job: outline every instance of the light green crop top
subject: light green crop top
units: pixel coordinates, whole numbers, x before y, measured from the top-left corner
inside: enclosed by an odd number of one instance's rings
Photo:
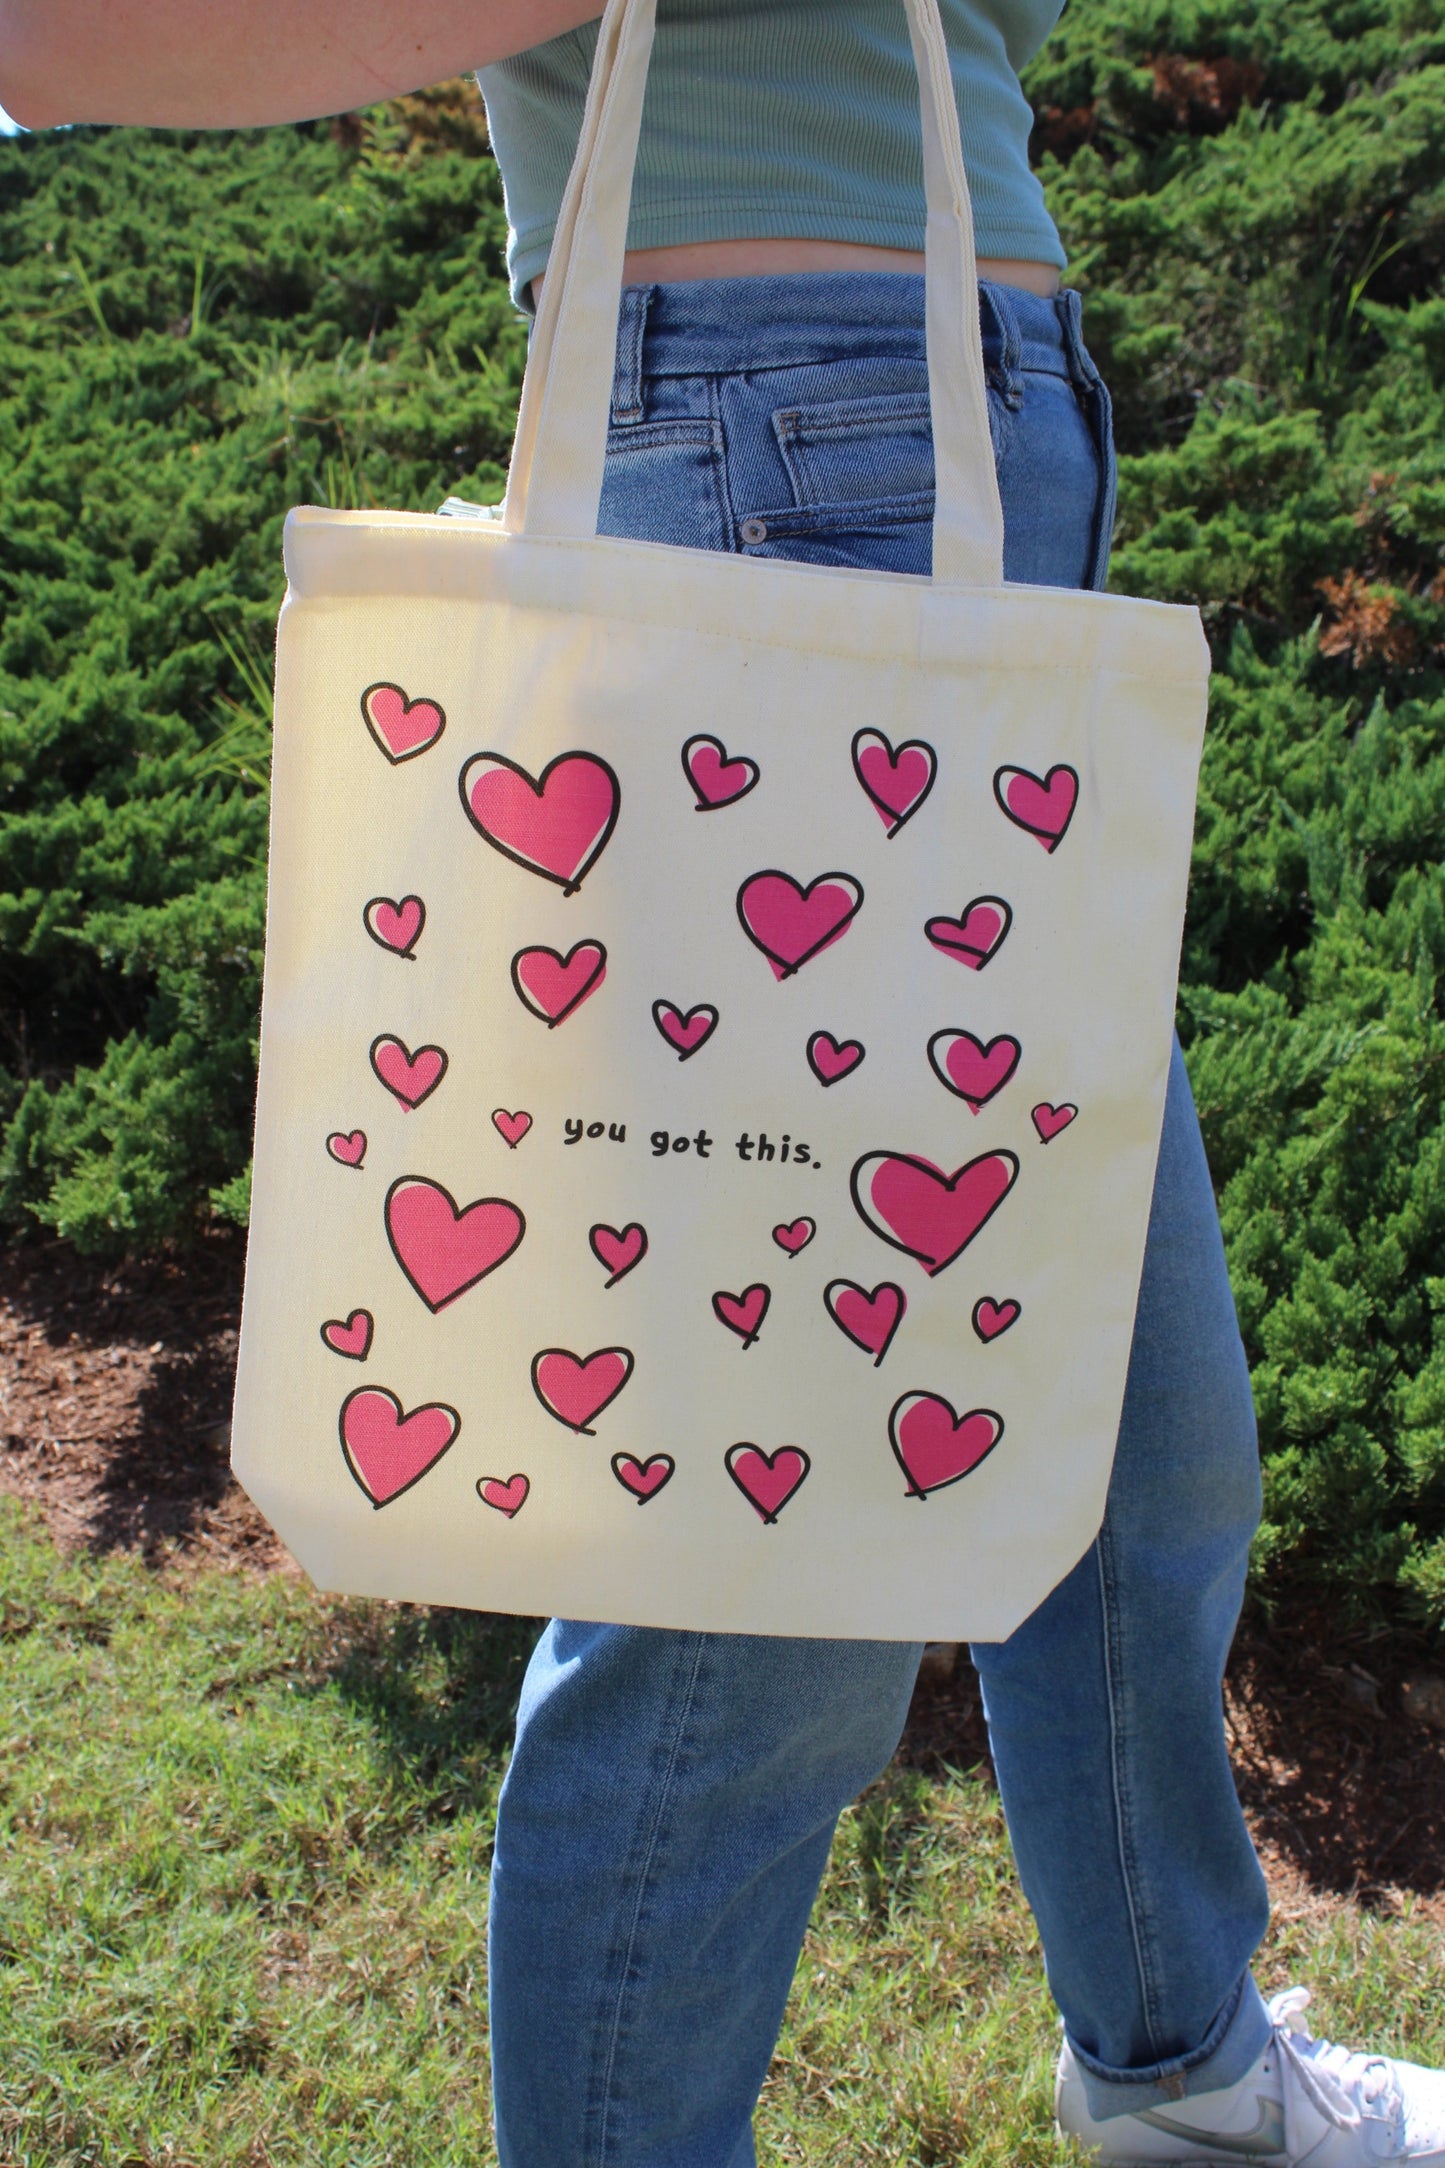
[[[627,241],[632,249],[732,238],[824,238],[915,250],[923,247],[924,218],[917,83],[902,0],[659,0],[657,33],[647,90]],[[1064,252],[1026,153],[1032,117],[1017,78],[1059,19],[1064,0],[939,0],[951,58],[980,255],[1064,264]],[[525,303],[528,282],[545,267],[558,209],[577,141],[597,32],[595,22],[479,72],[510,223],[508,263],[514,294]]]

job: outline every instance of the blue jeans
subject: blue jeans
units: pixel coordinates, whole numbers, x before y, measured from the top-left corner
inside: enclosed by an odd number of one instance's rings
[[[892,1756],[921,1654],[915,1645],[699,1634],[553,1621],[529,1666],[499,1817],[493,1875],[491,1981],[498,2146],[506,2168],[753,2168],[752,2120],[838,1813]],[[1248,1965],[1266,1923],[1265,1885],[1242,1820],[1224,1748],[1220,1686],[1260,1500],[1252,1408],[1209,1177],[1182,1059],[1175,1048],[1119,1445],[1104,1525],[1087,1556],[1007,1643],[974,1647],[1002,1796],[1023,1885],[1040,1927],[1050,1982],[1099,2117],[1234,2083],[1262,2050],[1270,2028]],[[833,274],[627,289],[622,312],[601,531],[703,548],[922,574],[929,569],[932,473],[920,279]],[[1062,586],[1102,586],[1112,518],[1113,468],[1107,393],[1081,343],[1078,300],[983,286],[981,303],[1008,578]]]

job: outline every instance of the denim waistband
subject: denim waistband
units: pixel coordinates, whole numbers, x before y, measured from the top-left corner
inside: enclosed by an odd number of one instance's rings
[[[724,374],[868,356],[922,357],[924,350],[924,282],[921,274],[829,272],[632,285],[622,291],[614,407],[621,413],[638,407],[640,377]],[[1099,380],[1082,342],[1079,295],[1069,288],[1045,298],[1020,288],[980,281],[979,296],[985,363],[991,374],[1010,381],[1022,372],[1040,372],[1092,387]]]

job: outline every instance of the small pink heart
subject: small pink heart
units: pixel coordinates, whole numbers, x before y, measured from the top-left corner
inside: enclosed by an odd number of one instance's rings
[[[563,1349],[543,1349],[533,1358],[531,1373],[534,1392],[548,1412],[565,1426],[583,1435],[593,1435],[588,1425],[621,1393],[632,1373],[635,1358],[627,1348],[616,1347],[597,1350],[585,1358]]]
[[[362,1387],[352,1392],[342,1404],[339,1421],[342,1449],[351,1473],[376,1508],[388,1504],[418,1482],[453,1444],[462,1425],[458,1411],[443,1403],[425,1404],[404,1415],[398,1396],[384,1388]]]
[[[410,700],[401,686],[384,680],[367,687],[361,697],[361,712],[372,738],[392,764],[399,764],[424,752],[440,738],[445,727],[445,713],[437,703],[427,699]]]
[[[620,810],[620,782],[608,763],[596,755],[578,749],[556,756],[536,778],[504,754],[480,752],[464,765],[459,779],[463,806],[474,827],[493,848],[515,863],[561,885],[565,896],[574,893],[609,842]]]
[[[494,1126],[510,1148],[514,1150],[533,1125],[533,1117],[526,1111],[509,1112],[500,1108],[493,1111],[491,1119]]]
[[[688,739],[681,748],[683,769],[696,794],[696,811],[714,810],[736,802],[756,787],[760,772],[756,762],[743,756],[729,758],[721,740],[706,734],[699,734]]]
[[[364,1361],[369,1353],[373,1335],[374,1323],[372,1314],[363,1307],[351,1312],[345,1320],[328,1320],[321,1326],[321,1336],[325,1345],[338,1354],[354,1360]]]
[[[425,1045],[412,1052],[395,1035],[383,1034],[373,1041],[369,1051],[372,1068],[377,1077],[407,1111],[412,1111],[426,1100],[443,1080],[448,1066],[448,1055],[439,1045]]]
[[[774,1227],[772,1237],[776,1244],[791,1256],[795,1256],[807,1246],[816,1232],[816,1223],[809,1217],[801,1217],[790,1223],[784,1223]]]
[[[648,1248],[648,1237],[641,1223],[630,1223],[621,1231],[599,1222],[589,1229],[589,1243],[593,1253],[609,1273],[605,1288],[613,1286],[642,1260]]]
[[[829,1032],[819,1030],[807,1041],[806,1056],[810,1067],[820,1083],[827,1087],[851,1073],[865,1059],[865,1047],[856,1040],[838,1041]]]
[[[589,940],[575,944],[565,957],[550,947],[536,946],[519,950],[512,959],[511,974],[514,987],[523,1005],[553,1028],[566,1019],[602,984],[606,974],[606,948],[599,942]]]
[[[994,791],[998,804],[1012,822],[1034,836],[1050,854],[1063,839],[1075,810],[1080,782],[1076,770],[1063,762],[1051,767],[1043,779],[1026,770],[1005,766],[999,768],[994,777]]]
[[[384,897],[373,898],[364,906],[363,919],[367,933],[378,945],[408,960],[414,959],[414,951],[425,924],[425,904],[419,896],[409,895],[396,902]]]
[[[811,1465],[810,1456],[798,1447],[780,1447],[770,1456],[751,1443],[738,1443],[729,1448],[724,1457],[728,1474],[767,1525],[775,1523],[779,1513],[807,1476]]]
[[[671,1455],[663,1453],[653,1455],[646,1462],[640,1462],[633,1456],[623,1452],[612,1456],[610,1465],[618,1481],[642,1504],[658,1494],[675,1472],[675,1462]]]
[[[1078,1113],[1077,1106],[1070,1103],[1052,1104],[1044,1102],[1031,1109],[1031,1118],[1041,1140],[1046,1144],[1074,1121]]]
[[[362,1130],[358,1129],[348,1133],[332,1133],[327,1136],[326,1147],[328,1154],[341,1164],[355,1168],[361,1167],[367,1148],[367,1138]]]
[[[740,1296],[720,1291],[712,1295],[712,1307],[720,1322],[741,1338],[744,1349],[750,1347],[756,1339],[770,1303],[770,1289],[761,1283],[749,1286]]]
[[[921,1499],[967,1475],[987,1457],[1003,1434],[1003,1419],[991,1410],[975,1409],[957,1417],[951,1404],[940,1396],[924,1392],[908,1392],[896,1402],[889,1416],[889,1436],[895,1456],[907,1479],[908,1495]]]
[[[745,933],[767,959],[777,979],[787,978],[845,934],[864,901],[862,885],[847,873],[824,873],[805,887],[786,873],[770,869],[749,877],[739,888],[736,908]]]
[[[986,1344],[1006,1332],[1021,1314],[1021,1305],[1012,1298],[999,1302],[984,1296],[975,1304],[972,1314],[973,1329],[981,1341]]]
[[[666,1041],[678,1051],[680,1060],[686,1060],[709,1039],[717,1027],[719,1013],[715,1007],[706,1004],[698,1005],[684,1015],[672,1002],[657,1000],[652,1007],[652,1015],[657,1028]]]
[[[922,740],[904,742],[895,752],[889,739],[877,730],[858,730],[852,742],[852,761],[859,781],[884,823],[890,840],[922,805],[936,779],[937,759],[934,749]]]
[[[1000,1092],[1015,1073],[1022,1051],[1017,1039],[1004,1033],[985,1043],[966,1030],[945,1030],[935,1033],[928,1042],[928,1060],[941,1083],[967,1103],[974,1115]]]
[[[519,1473],[507,1480],[485,1477],[477,1480],[476,1489],[483,1502],[501,1513],[510,1520],[521,1508],[529,1494],[530,1484],[527,1475]]]
[[[383,1208],[386,1231],[398,1265],[426,1306],[436,1314],[508,1260],[522,1240],[527,1225],[520,1209],[509,1201],[484,1197],[461,1209],[443,1186],[421,1177],[403,1176],[392,1184]]]
[[[906,1310],[906,1295],[896,1283],[881,1283],[870,1292],[845,1278],[829,1282],[824,1291],[824,1302],[829,1314],[845,1335],[856,1345],[875,1357],[875,1368],[882,1362]]]
[[[956,959],[970,969],[981,970],[1001,946],[1012,922],[1012,907],[1001,897],[982,896],[972,900],[957,919],[940,916],[929,919],[925,925],[926,938],[942,953]]]

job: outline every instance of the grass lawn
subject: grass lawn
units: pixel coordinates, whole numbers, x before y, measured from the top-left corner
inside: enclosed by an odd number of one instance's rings
[[[0,1498],[0,1627],[6,1688],[0,1710],[0,2168],[479,2168],[495,2159],[488,2130],[484,1932],[492,1817],[530,1628],[513,1621],[323,1599],[295,1579],[206,1570],[168,1578],[129,1556],[61,1556],[29,1511]],[[820,2168],[1021,2167],[1068,2158],[1049,2128],[1052,2017],[992,1788],[976,1775],[931,1779],[898,1768],[844,1818],[759,2116],[759,2160]],[[1301,1977],[1317,1987],[1321,2030],[1445,2062],[1445,1932],[1416,1917],[1382,1920],[1342,1902],[1278,1927],[1261,1960],[1267,1990]]]

